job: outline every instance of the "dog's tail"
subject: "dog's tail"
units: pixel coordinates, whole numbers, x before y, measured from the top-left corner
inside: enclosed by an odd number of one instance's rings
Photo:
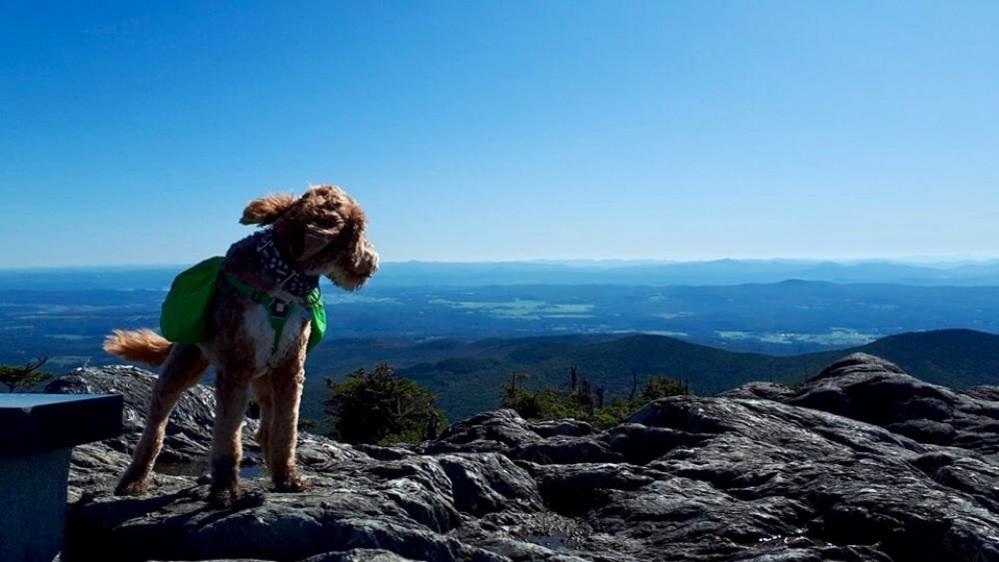
[[[149,329],[140,329],[135,331],[115,330],[107,336],[103,344],[104,351],[130,361],[139,362],[155,367],[163,364],[167,359],[173,344],[155,332]]]

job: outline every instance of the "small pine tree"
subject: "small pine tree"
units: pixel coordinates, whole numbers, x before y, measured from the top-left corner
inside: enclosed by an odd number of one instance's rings
[[[526,373],[511,372],[506,382],[502,387],[501,404],[503,408],[509,408],[518,412],[518,414],[527,419],[533,419],[539,417],[541,410],[538,401],[537,395],[526,390],[525,383],[529,377]]]
[[[326,379],[330,396],[324,403],[324,409],[333,428],[331,436],[348,443],[385,444],[419,441],[423,439],[436,437],[446,421],[441,411],[434,408],[436,397],[428,390],[419,386],[413,380],[396,377],[393,368],[383,362],[370,371],[359,369],[347,375],[343,382]]]
[[[54,378],[54,375],[40,371],[41,367],[46,363],[47,358],[40,358],[29,362],[23,366],[5,365],[0,365],[0,383],[7,387],[7,392],[12,393],[18,390],[28,390],[36,386],[41,383]]]
[[[655,375],[647,380],[642,390],[638,392],[638,372],[632,371],[632,388],[628,400],[616,395],[608,397],[604,387],[594,385],[574,367],[570,368],[568,389],[545,388],[535,391],[526,390],[524,383],[530,377],[524,373],[512,373],[502,388],[502,407],[515,409],[524,419],[537,420],[549,420],[571,418],[590,422],[598,428],[603,429],[626,421],[631,415],[651,401],[670,396],[691,394],[689,386],[685,381]]]
[[[646,383],[640,394],[639,401],[644,404],[661,398],[682,395],[691,395],[689,385],[684,381],[679,380],[662,376],[652,376]]]

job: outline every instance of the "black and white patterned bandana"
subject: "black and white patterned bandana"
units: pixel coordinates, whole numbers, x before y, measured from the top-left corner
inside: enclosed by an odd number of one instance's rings
[[[319,276],[299,273],[282,257],[280,252],[275,245],[272,231],[268,229],[257,233],[256,249],[264,268],[266,272],[272,276],[278,286],[289,293],[298,297],[305,298],[319,286]]]

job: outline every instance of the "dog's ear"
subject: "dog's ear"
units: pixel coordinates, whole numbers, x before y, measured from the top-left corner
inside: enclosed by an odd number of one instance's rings
[[[344,223],[342,222],[336,226],[323,228],[313,225],[306,225],[303,240],[302,252],[298,258],[301,262],[316,255],[334,241],[343,228]]]
[[[240,224],[250,225],[254,224],[265,225],[273,223],[290,208],[294,205],[297,197],[290,195],[279,194],[277,195],[271,195],[256,199],[250,202],[246,207],[240,220]]]

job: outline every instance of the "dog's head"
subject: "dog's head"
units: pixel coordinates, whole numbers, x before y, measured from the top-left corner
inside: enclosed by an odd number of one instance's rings
[[[357,202],[338,187],[324,185],[311,188],[299,197],[288,195],[273,195],[251,201],[244,210],[241,224],[272,225],[299,271],[309,274],[326,276],[337,286],[350,291],[358,290],[376,271],[379,263],[379,256],[365,235],[366,219],[363,211]]]

